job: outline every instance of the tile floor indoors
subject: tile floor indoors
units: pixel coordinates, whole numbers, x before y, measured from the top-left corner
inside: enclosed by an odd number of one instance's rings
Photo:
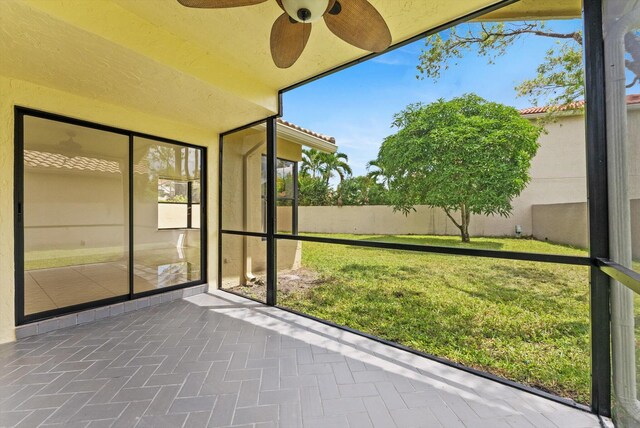
[[[202,294],[87,324],[35,336],[0,346],[0,427],[206,427],[400,427],[529,427],[572,428],[600,426],[596,416],[491,381],[317,322],[216,290],[208,294]]]
[[[25,314],[32,314],[98,300],[129,294],[127,261],[119,261],[43,269],[25,271]],[[136,293],[183,283],[193,280],[186,270],[199,270],[198,266],[185,268],[188,262],[165,256],[163,265],[150,261],[134,264],[134,289]]]

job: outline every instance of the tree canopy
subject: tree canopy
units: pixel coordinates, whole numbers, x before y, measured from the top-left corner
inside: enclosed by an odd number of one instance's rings
[[[348,155],[339,152],[333,153],[321,152],[315,149],[304,149],[303,152],[301,169],[300,170],[302,175],[309,175],[314,178],[320,177],[328,184],[331,178],[337,173],[341,181],[352,174],[352,170],[348,164]]]
[[[387,205],[387,192],[385,187],[374,179],[368,176],[358,176],[347,178],[339,184],[337,194],[340,199],[336,201],[338,205]]]
[[[315,177],[311,175],[301,175],[298,177],[299,193],[299,206],[322,206],[331,205],[332,193],[328,184],[320,177]]]
[[[567,105],[584,98],[584,70],[582,56],[583,39],[581,30],[561,32],[552,30],[544,21],[530,21],[526,22],[475,23],[453,27],[445,33],[440,33],[427,37],[419,59],[417,78],[430,78],[437,80],[450,65],[463,57],[466,52],[473,51],[491,63],[504,54],[523,37],[532,35],[557,40],[557,45],[548,49],[542,62],[537,66],[535,76],[524,80],[515,87],[518,96],[529,98],[533,105],[546,104],[553,106]],[[633,76],[627,86],[632,87],[640,82],[640,35],[628,32],[624,40],[627,53],[626,66]]]
[[[511,107],[488,101],[474,94],[469,94],[447,101],[441,99],[429,105],[413,104],[394,116],[393,126],[399,129],[397,133],[386,138],[380,147],[376,164],[388,179],[388,201],[395,209],[408,213],[416,205],[422,204],[442,208],[459,230],[463,241],[469,242],[469,226],[471,214],[499,215],[507,216],[512,212],[511,200],[520,194],[530,180],[529,171],[531,161],[538,149],[537,142],[541,129],[520,116],[517,110]],[[459,213],[460,221],[453,216],[455,212]]]

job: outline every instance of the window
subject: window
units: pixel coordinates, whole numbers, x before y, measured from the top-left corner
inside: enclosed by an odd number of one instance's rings
[[[277,158],[276,171],[276,196],[277,216],[277,231],[297,234],[298,226],[297,216],[298,206],[297,176],[298,170],[298,163],[293,161]],[[263,231],[266,232],[266,224],[267,220],[266,211],[266,156],[262,155],[262,162],[261,178],[262,188],[261,194]]]
[[[294,170],[297,170],[297,163],[280,159],[277,159],[277,171],[276,178],[277,182],[276,186],[277,198],[277,206],[293,206],[296,199],[296,183]]]
[[[200,220],[198,215],[200,207],[200,188],[199,181],[185,181],[162,178],[158,178],[158,229],[198,229],[200,226]]]

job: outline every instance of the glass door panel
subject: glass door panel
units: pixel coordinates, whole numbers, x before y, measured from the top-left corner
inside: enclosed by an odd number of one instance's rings
[[[133,154],[134,188],[133,192],[134,232],[134,293],[141,293],[201,280],[201,239],[200,222],[202,205],[200,199],[202,168],[202,150],[146,138],[135,137]]]
[[[23,119],[24,217],[24,316],[71,307],[89,302],[123,296],[129,293],[128,277],[129,265],[128,192],[129,136],[26,115]]]

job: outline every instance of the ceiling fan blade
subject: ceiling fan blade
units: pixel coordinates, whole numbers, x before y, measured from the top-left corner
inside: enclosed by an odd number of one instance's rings
[[[293,65],[300,56],[304,49],[308,41],[311,30],[311,24],[303,23],[293,22],[285,12],[274,23],[271,32],[270,40],[271,52],[273,60],[276,66],[280,68],[288,68]]]
[[[177,0],[180,4],[187,7],[198,8],[228,8],[235,7],[248,6],[258,4],[264,2],[268,0]]]
[[[390,46],[392,39],[390,31],[382,16],[367,0],[337,0],[336,5],[329,12],[324,15],[324,19],[328,28],[337,36],[348,43],[359,48],[374,52],[381,52]]]

